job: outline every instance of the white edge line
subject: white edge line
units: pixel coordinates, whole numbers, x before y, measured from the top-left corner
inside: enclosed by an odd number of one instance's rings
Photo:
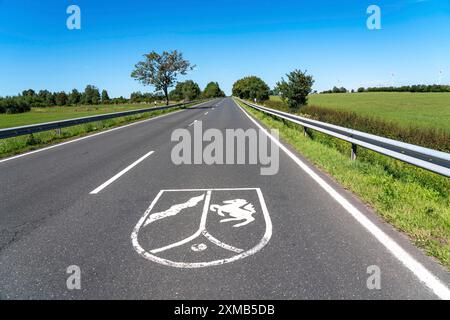
[[[118,179],[134,167],[140,163],[152,154],[155,152],[151,151],[146,154],[137,160],[114,176],[98,187],[89,193],[92,195],[98,194],[100,192],[105,188]]]
[[[37,153],[55,148],[72,143],[80,141],[101,135],[132,126],[144,123],[161,118],[167,116],[172,115],[184,111],[184,110],[179,110],[154,117],[140,121],[138,121],[125,125],[110,129],[96,133],[92,134],[79,138],[67,141],[49,146],[21,154],[16,155],[5,159],[0,159],[0,163],[9,161],[30,155]],[[208,102],[201,103],[193,106],[193,107],[202,105],[212,101],[206,101]],[[187,109],[192,108],[191,106]]]
[[[407,268],[422,282],[429,288],[441,299],[446,300],[450,300],[450,289],[444,285],[441,281],[416,260],[398,244],[377,226],[340,194],[288,149],[282,143],[276,139],[254,119],[233,99],[234,102],[248,118],[276,144],[330,195],[335,200],[345,209],[386,248]]]

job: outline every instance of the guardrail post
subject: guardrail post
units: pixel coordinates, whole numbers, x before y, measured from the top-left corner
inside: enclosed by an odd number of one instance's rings
[[[57,128],[56,130],[55,128],[55,132],[57,136],[61,136],[61,128]]]
[[[352,161],[356,160],[357,152],[357,145],[352,143],[351,148],[351,160],[354,160]]]
[[[307,129],[304,125],[303,128],[303,132],[305,137],[310,137],[308,133]]]

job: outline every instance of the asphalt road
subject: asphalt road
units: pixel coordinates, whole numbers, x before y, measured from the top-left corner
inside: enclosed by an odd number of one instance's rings
[[[176,143],[171,141],[171,133],[179,127],[193,132],[195,120],[202,121],[203,129],[257,128],[256,124],[229,98],[212,101],[199,106],[0,163],[0,299],[52,299],[282,299],[439,299],[435,290],[424,282],[358,221],[284,151],[280,149],[280,169],[274,176],[260,176],[260,165],[174,165],[171,159],[171,152]],[[408,239],[383,222],[357,199],[316,169],[311,169],[404,250],[422,267],[429,271],[444,287],[450,284],[450,274],[411,244]],[[66,270],[71,264],[81,268],[81,290],[68,290]],[[381,272],[380,289],[367,289],[367,267],[376,265]],[[231,202],[223,202],[238,199],[245,201],[227,211]],[[238,212],[237,219],[224,222],[219,220],[232,217],[229,212]]]

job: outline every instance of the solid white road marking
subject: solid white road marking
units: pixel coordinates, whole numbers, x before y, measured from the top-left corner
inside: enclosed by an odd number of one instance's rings
[[[132,126],[145,123],[151,121],[156,120],[160,118],[172,115],[183,111],[185,110],[178,110],[173,112],[172,112],[140,121],[138,121],[125,125],[110,129],[93,134],[88,135],[83,137],[60,143],[39,149],[21,154],[0,160],[0,164],[1,163],[5,162],[24,157],[30,155],[48,150],[69,144],[87,139],[92,138],[97,136],[126,128]],[[194,107],[200,106],[212,101],[208,101],[203,103],[193,106]],[[188,107],[191,108],[193,107]]]
[[[194,121],[187,126],[189,127],[196,123],[197,122],[199,121],[197,120]]]
[[[118,179],[134,167],[140,163],[152,154],[155,152],[151,151],[146,154],[130,165],[124,169],[107,181],[92,191],[89,193],[93,195],[97,194],[112,183]]]
[[[207,115],[209,113],[207,112],[203,115]]]
[[[446,300],[450,300],[450,289],[445,286],[441,281],[416,260],[391,238],[372,222],[368,218],[341,195],[302,161],[266,130],[252,117],[233,99],[234,102],[243,113],[263,132],[289,156],[302,169],[313,179],[334,199],[380,242],[383,245],[406,267],[421,281],[427,286],[440,298]]]

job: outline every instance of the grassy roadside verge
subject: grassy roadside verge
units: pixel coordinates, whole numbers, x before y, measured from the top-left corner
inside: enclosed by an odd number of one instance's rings
[[[80,137],[86,136],[90,134],[99,132],[116,127],[122,126],[130,123],[144,120],[182,109],[179,107],[166,110],[160,110],[129,116],[111,119],[74,126],[61,129],[61,133],[57,134],[55,130],[47,131],[34,134],[4,139],[0,139],[0,159],[16,155],[22,153],[34,150]],[[190,104],[182,108],[193,106]]]
[[[436,258],[450,271],[450,179],[439,176],[361,148],[360,147],[357,161],[351,161],[349,157],[350,151],[350,146],[344,142],[317,132],[310,132],[311,138],[305,137],[300,126],[273,117],[248,107],[238,102],[244,108],[252,115],[261,121],[265,126],[279,130],[280,137],[313,163],[324,171],[330,174],[335,180],[358,196],[386,220],[399,230],[407,234],[417,246],[424,249],[427,254]]]
[[[0,114],[0,129],[41,123],[71,119],[82,117],[98,115],[116,112],[119,112],[149,108],[157,106],[161,106],[165,105],[160,103],[156,105],[152,104],[144,104],[131,103],[127,104],[112,104],[65,106],[59,107],[58,106],[42,108],[31,108],[31,111],[23,113],[13,114]],[[172,104],[178,103],[176,101],[169,102]]]
[[[278,97],[272,97],[262,104],[270,108],[293,113],[316,120],[361,131],[368,133],[409,143],[446,152],[450,152],[450,146],[448,142],[450,138],[450,128],[445,129],[437,124],[442,123],[442,118],[447,119],[444,115],[447,111],[450,117],[450,107],[440,105],[441,110],[432,117],[425,118],[423,114],[417,116],[417,124],[421,123],[422,119],[435,120],[436,127],[423,125],[419,126],[410,124],[406,124],[401,121],[397,121],[395,117],[389,118],[385,112],[386,106],[382,104],[373,106],[371,116],[363,113],[364,108],[358,108],[356,104],[350,105],[346,105],[347,109],[352,105],[351,111],[341,108],[323,107],[310,104],[297,110],[292,110]],[[350,96],[367,108],[367,104],[369,100],[365,100],[364,95],[354,94]],[[402,110],[398,111],[397,117],[403,114],[407,115],[417,109],[406,108]],[[316,96],[326,96],[326,94],[318,95],[311,95],[311,100],[318,99]],[[337,101],[347,101],[344,99],[340,98],[336,98]],[[398,100],[392,100],[392,104]],[[394,109],[402,109],[400,108],[391,107]],[[427,109],[428,113],[433,112]],[[429,123],[425,120],[424,124]],[[433,110],[437,108],[429,108]]]

